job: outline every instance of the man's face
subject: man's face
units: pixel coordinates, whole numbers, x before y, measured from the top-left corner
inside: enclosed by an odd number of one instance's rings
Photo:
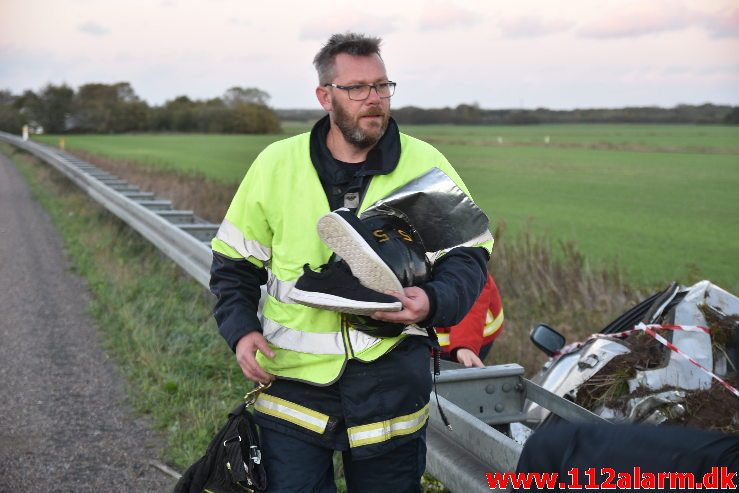
[[[347,91],[336,88],[326,88],[330,90],[331,111],[332,121],[340,130],[346,141],[358,148],[363,149],[373,146],[384,134],[388,124],[390,113],[390,98],[379,98],[375,89],[370,90],[370,95],[365,101],[350,100]],[[384,64],[378,55],[357,57],[345,54],[340,54],[336,57],[334,83],[344,86],[363,84],[374,84],[388,81]]]

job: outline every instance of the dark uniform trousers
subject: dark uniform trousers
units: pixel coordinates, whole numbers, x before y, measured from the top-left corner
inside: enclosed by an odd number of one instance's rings
[[[636,484],[642,473],[667,473],[692,474],[698,483],[714,468],[724,467],[729,472],[734,474],[734,484],[738,482],[736,474],[739,474],[739,436],[673,425],[614,424],[572,423],[554,421],[540,426],[525,443],[516,469],[517,473],[557,473],[559,478],[567,478],[564,482],[570,481],[573,471],[579,474],[579,483],[610,484],[611,488],[594,489],[587,486],[585,491],[612,491],[616,483],[615,476],[604,471],[608,468],[618,474],[629,474],[633,483],[628,491],[655,491],[655,485],[640,487]],[[544,491],[533,484],[527,491]],[[586,471],[592,467],[592,476],[586,476]],[[687,488],[684,484],[682,488],[669,490],[678,492]],[[565,488],[558,488],[550,491],[565,491]],[[734,398],[727,393],[726,399]],[[516,492],[525,490],[511,489]]]
[[[429,362],[430,346],[427,337],[409,336],[391,351],[374,362],[366,363],[355,360],[348,360],[341,378],[331,385],[322,387],[288,380],[276,380],[267,393],[329,416],[325,432],[320,434],[274,416],[255,411],[254,416],[260,427],[263,446],[263,457],[269,485],[267,492],[335,492],[333,460],[334,450],[342,451],[344,471],[348,491],[352,493],[377,492],[389,493],[420,492],[420,479],[425,469],[426,443],[426,422],[416,429],[394,432],[374,443],[351,446],[347,433],[353,427],[384,422],[424,410],[428,405],[431,388],[431,375]]]

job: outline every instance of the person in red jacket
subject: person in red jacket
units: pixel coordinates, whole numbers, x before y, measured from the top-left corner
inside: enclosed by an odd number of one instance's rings
[[[494,341],[503,330],[504,314],[500,294],[492,276],[488,272],[486,283],[481,294],[471,309],[462,321],[455,326],[444,328],[435,328],[442,350],[441,358],[461,363],[466,367],[486,367],[482,361],[488,354]]]

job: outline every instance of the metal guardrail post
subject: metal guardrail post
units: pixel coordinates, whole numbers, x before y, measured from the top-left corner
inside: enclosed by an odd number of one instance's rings
[[[521,381],[525,370],[519,365],[514,364],[488,366],[484,368],[461,368],[449,371],[442,371],[437,380],[438,393],[468,413],[486,424],[505,424],[522,420],[526,417],[523,412],[525,398]]]
[[[430,406],[428,435],[427,470],[453,492],[478,492],[489,491],[485,477],[486,472],[514,470],[521,452],[522,446],[503,434],[479,420],[443,397],[439,397],[439,402],[453,430],[450,430],[444,425],[432,395]]]

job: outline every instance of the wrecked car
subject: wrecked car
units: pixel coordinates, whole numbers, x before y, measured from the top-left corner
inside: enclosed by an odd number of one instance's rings
[[[668,423],[682,423],[729,433],[739,433],[739,392],[737,386],[736,354],[739,350],[739,298],[708,281],[702,281],[692,286],[682,287],[674,283],[630,309],[599,332],[583,341],[567,344],[564,337],[551,327],[542,324],[532,329],[530,336],[533,344],[551,357],[531,380],[552,392],[570,400],[613,422]],[[547,420],[556,420],[557,416],[532,401],[526,404],[527,426],[535,428]]]

